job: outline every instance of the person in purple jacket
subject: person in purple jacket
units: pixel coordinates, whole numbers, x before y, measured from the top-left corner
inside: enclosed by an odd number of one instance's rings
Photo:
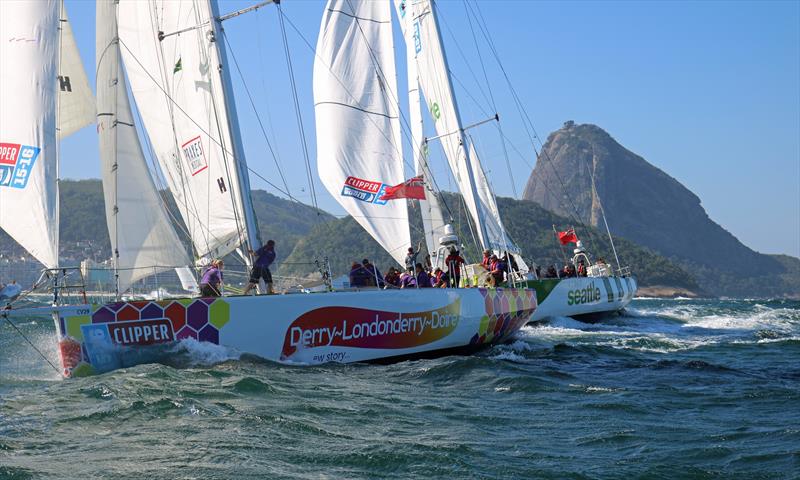
[[[268,267],[274,262],[276,256],[274,240],[268,240],[267,243],[256,251],[250,250],[250,254],[256,257],[253,267],[250,274],[249,282],[243,294],[247,295],[252,289],[256,287],[262,278],[267,286],[267,294],[274,294],[272,274]]]
[[[221,296],[221,287],[223,279],[223,275],[222,271],[225,263],[221,260],[213,260],[208,268],[204,272],[200,284],[200,292],[202,297],[217,297]]]
[[[416,263],[416,284],[418,288],[430,288],[431,286],[430,277],[423,267],[421,263]]]

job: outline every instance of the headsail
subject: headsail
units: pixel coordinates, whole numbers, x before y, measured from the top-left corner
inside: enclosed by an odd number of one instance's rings
[[[65,9],[62,2],[60,23],[60,47],[57,89],[58,87],[58,139],[65,138],[80,129],[95,122],[95,101],[79,53]]]
[[[60,0],[22,0],[18,1],[0,1],[0,56],[5,68],[0,69],[0,174],[0,226],[31,254],[48,268],[58,267],[58,242],[56,122],[57,62],[59,46],[58,31]]]
[[[449,164],[468,210],[476,224],[481,244],[488,249],[517,251],[516,247],[509,243],[497,210],[495,201],[473,149],[467,142],[452,86],[435,12],[434,3],[430,0],[420,0],[413,3],[411,26],[419,82],[426,100],[427,106]],[[409,7],[406,1],[405,10]]]
[[[223,69],[214,10],[208,0],[120,0],[118,20],[121,50],[132,91],[154,150],[188,230],[200,261],[230,253],[249,238],[252,245],[257,235],[253,213],[249,201],[249,187],[240,179],[246,175],[243,153],[231,125],[231,112],[223,83],[226,73]]]
[[[167,269],[162,267],[187,265],[191,263],[186,251],[170,222],[150,173],[139,142],[127,94],[127,85],[122,69],[117,35],[116,4],[113,0],[97,0],[96,5],[96,43],[98,131],[107,223],[118,276],[118,287],[120,292],[126,291],[134,281]]]
[[[470,151],[474,176],[476,183],[476,188],[478,196],[478,203],[480,208],[483,213],[483,220],[487,237],[487,243],[488,247],[494,250],[507,251],[515,253],[519,253],[519,249],[513,242],[508,235],[503,225],[497,205],[495,197],[481,164],[473,143],[470,141]]]
[[[324,185],[331,194],[394,259],[402,264],[410,241],[407,205],[405,200],[381,201],[380,197],[386,185],[396,185],[404,181],[391,18],[390,2],[342,0],[329,0],[322,19],[314,68],[314,93],[316,117],[318,171]]]
[[[411,128],[412,149],[416,173],[423,176],[426,186],[425,199],[419,201],[425,239],[428,251],[432,256],[436,254],[439,240],[445,233],[444,227],[445,223],[438,200],[434,193],[433,184],[433,178],[428,163],[428,152],[427,145],[423,145],[424,136],[418,75],[417,71],[413,24],[415,5],[404,0],[394,0],[397,15],[403,32],[406,45],[407,70],[409,105],[409,117]]]

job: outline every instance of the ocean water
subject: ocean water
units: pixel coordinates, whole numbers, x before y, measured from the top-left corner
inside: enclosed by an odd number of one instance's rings
[[[167,365],[145,365],[90,378],[62,380],[9,325],[0,324],[0,478],[411,478],[800,478],[800,301],[640,300],[635,300],[626,313],[591,325],[560,317],[544,325],[525,327],[512,342],[472,356],[405,362],[387,366],[367,365],[286,366],[195,343],[181,343]],[[55,363],[51,322],[29,320],[16,323]]]

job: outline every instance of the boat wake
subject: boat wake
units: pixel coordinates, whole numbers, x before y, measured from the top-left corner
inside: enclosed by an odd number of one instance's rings
[[[588,324],[566,317],[554,317],[547,323],[522,329],[517,338],[531,345],[553,345],[562,344],[574,346],[586,345],[660,353],[688,350],[723,344],[739,345],[792,341],[800,340],[800,306],[795,303],[743,301],[720,302],[698,301],[678,301],[639,302],[635,307],[628,307],[622,314],[597,323]]]

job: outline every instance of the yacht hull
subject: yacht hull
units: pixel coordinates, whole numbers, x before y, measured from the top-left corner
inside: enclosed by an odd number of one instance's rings
[[[152,361],[152,350],[167,351],[180,340],[191,340],[219,345],[274,361],[312,365],[330,362],[384,362],[416,357],[429,357],[457,352],[468,352],[506,340],[530,320],[537,307],[535,290],[531,289],[430,289],[386,290],[209,298],[193,298],[60,307],[53,312],[64,376],[69,377],[105,372]]]
[[[570,317],[593,316],[617,312],[626,307],[634,297],[638,287],[635,277],[579,277],[532,280],[527,282],[525,286],[536,290],[537,294],[538,307],[531,318],[532,322],[543,321],[553,317],[564,316]]]

